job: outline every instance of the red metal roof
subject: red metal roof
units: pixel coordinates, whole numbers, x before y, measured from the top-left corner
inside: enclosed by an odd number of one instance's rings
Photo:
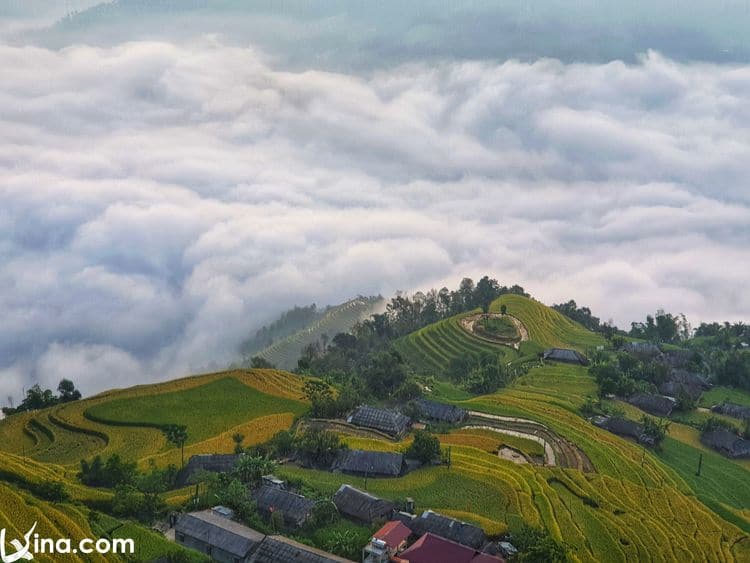
[[[473,549],[427,532],[411,546],[399,555],[397,560],[412,563],[503,563],[503,559],[498,557],[480,553]]]
[[[379,530],[374,534],[374,538],[384,541],[389,548],[394,549],[398,548],[411,534],[411,530],[400,521],[389,521]]]

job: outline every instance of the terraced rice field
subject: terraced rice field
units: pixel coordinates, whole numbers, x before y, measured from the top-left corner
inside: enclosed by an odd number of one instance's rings
[[[520,319],[528,331],[530,340],[545,348],[550,347],[573,348],[585,353],[586,349],[605,343],[605,339],[600,335],[592,332],[558,312],[532,299],[517,295],[506,294],[494,301],[489,309],[493,312],[499,312],[504,304],[507,308],[507,313]]]
[[[466,314],[443,320],[410,334],[396,342],[396,348],[405,358],[412,367],[420,373],[440,375],[444,373],[451,359],[468,352],[480,354],[486,353],[503,356],[507,361],[511,361],[517,357],[516,351],[507,346],[489,342],[473,336],[461,327],[460,322]]]
[[[328,311],[318,320],[311,325],[261,350],[256,355],[264,358],[280,369],[290,370],[295,368],[303,350],[307,346],[320,340],[323,334],[330,339],[340,332],[349,332],[355,324],[375,312],[382,303],[382,300],[358,298],[351,300]]]
[[[397,479],[367,479],[285,466],[279,472],[288,477],[301,477],[330,494],[345,482],[386,498],[399,499],[410,496],[416,500],[418,510],[431,509],[477,523],[491,533],[501,533],[509,525],[521,520],[546,527],[557,538],[569,545],[575,558],[580,561],[685,560],[741,560],[749,556],[740,530],[715,515],[693,497],[681,494],[674,486],[648,487],[628,481],[620,481],[604,475],[586,474],[576,471],[519,465],[503,460],[479,447],[452,444],[452,465],[419,470]],[[375,449],[372,442],[353,439],[351,446]],[[404,446],[382,441],[379,449],[396,450]]]
[[[240,429],[255,419],[269,415],[287,415],[244,427],[248,445],[264,437],[271,431],[287,428],[293,418],[306,410],[302,387],[305,380],[290,373],[273,370],[238,370],[190,377],[163,383],[107,392],[91,398],[44,410],[10,417],[0,423],[0,451],[27,456],[36,460],[75,465],[83,458],[117,453],[127,459],[140,460],[166,453],[172,449],[156,426],[169,423],[188,424],[192,448],[206,454],[214,447],[226,447],[226,430]],[[88,410],[101,417],[109,423],[89,419]],[[165,405],[172,404],[167,412]]]

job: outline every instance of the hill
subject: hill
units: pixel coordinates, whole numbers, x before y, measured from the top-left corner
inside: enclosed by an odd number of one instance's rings
[[[383,303],[383,299],[378,297],[359,297],[337,306],[330,307],[318,318],[306,326],[281,339],[253,354],[265,359],[278,368],[288,370],[294,369],[303,350],[306,346],[321,341],[324,337],[329,339],[341,332],[348,332],[357,323],[377,311]]]
[[[213,453],[217,451],[232,452],[231,434],[239,430],[256,443],[266,440],[277,431],[289,427],[294,419],[306,410],[302,389],[303,379],[292,374],[275,370],[235,370],[185,378],[167,382],[107,392],[91,398],[46,409],[13,416],[0,422],[0,450],[40,461],[64,465],[74,465],[97,454],[106,455],[117,453],[126,459],[144,462],[152,456],[171,456],[172,461],[179,461],[173,448],[167,445],[160,428],[167,424],[183,424],[188,426],[189,438],[186,453]]]
[[[452,359],[466,352],[499,354],[510,362],[531,358],[546,348],[553,347],[573,348],[582,352],[606,342],[602,336],[590,331],[551,308],[531,298],[513,294],[505,294],[492,302],[490,312],[499,313],[504,305],[508,314],[519,320],[528,333],[528,340],[521,342],[518,351],[509,346],[488,341],[468,331],[461,323],[462,319],[477,312],[461,314],[435,323],[408,335],[396,342],[396,348],[418,373],[435,374],[443,373]]]

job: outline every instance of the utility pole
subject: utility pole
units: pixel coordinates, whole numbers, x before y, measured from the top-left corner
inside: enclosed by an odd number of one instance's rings
[[[699,459],[697,471],[696,475],[699,476],[701,476],[702,464],[703,455],[701,452],[699,455]]]

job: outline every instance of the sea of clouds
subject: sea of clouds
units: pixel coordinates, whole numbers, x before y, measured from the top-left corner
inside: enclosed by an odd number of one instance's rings
[[[279,68],[259,50],[204,36],[185,41],[136,41],[102,47],[75,45],[56,50],[27,45],[0,45],[0,397],[16,395],[33,381],[52,387],[63,377],[72,378],[86,393],[223,366],[236,357],[238,343],[261,324],[294,304],[341,302],[351,296],[456,285],[461,277],[489,273],[505,284],[520,283],[545,303],[573,299],[625,327],[658,308],[685,313],[691,321],[750,319],[750,66],[677,62],[651,51],[636,63],[576,64],[544,59],[533,62],[416,62],[356,74]]]

